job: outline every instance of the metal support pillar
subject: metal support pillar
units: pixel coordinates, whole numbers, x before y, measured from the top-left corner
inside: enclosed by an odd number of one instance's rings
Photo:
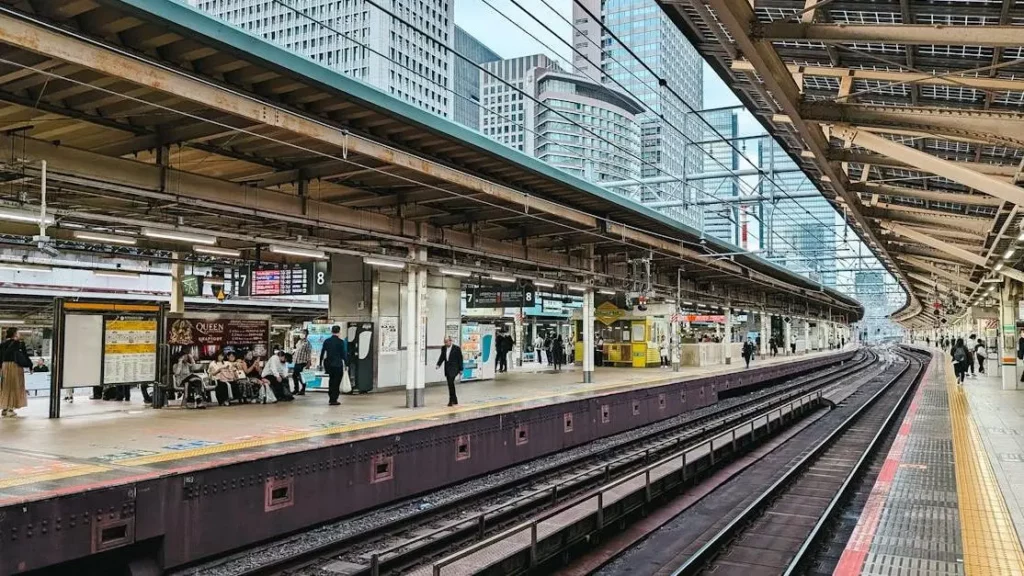
[[[791,355],[792,329],[792,319],[788,322],[783,321],[783,342],[784,346],[783,355]]]
[[[759,352],[762,357],[767,357],[769,352],[769,325],[767,311],[763,309],[759,312],[760,320],[760,326],[759,330],[760,334],[760,350]]]
[[[724,335],[722,341],[724,362],[728,365],[732,362],[731,354],[732,326],[732,311],[730,302],[727,300],[725,304],[725,312]]]
[[[418,365],[424,363],[424,353],[419,347],[417,306],[418,300],[417,267],[411,265],[406,272],[407,278],[406,301],[403,322],[407,328],[405,333],[409,335],[409,341],[407,345],[406,392],[406,408],[416,408],[416,390]]]
[[[589,383],[593,382],[594,362],[594,293],[593,289],[589,289],[584,293],[583,300],[582,320],[583,328],[583,379],[584,383]]]
[[[426,363],[424,356],[426,351],[427,337],[428,311],[427,268],[419,266],[416,272],[416,311],[415,336],[420,354],[416,366],[416,378],[414,394],[414,402],[417,407],[425,407],[425,379]],[[418,253],[418,260],[425,263],[427,259],[427,249],[420,249]]]
[[[1005,279],[1000,288],[1000,322],[1001,326],[1000,351],[1000,365],[1001,381],[1003,390],[1016,390],[1018,386],[1016,349],[1018,340],[1016,324],[1017,316],[1017,302],[1013,295],[1013,282]]]
[[[181,254],[177,252],[172,252],[171,277],[172,282],[171,287],[171,294],[169,310],[172,313],[184,313],[184,294],[182,284],[182,280],[185,274],[185,269]]]

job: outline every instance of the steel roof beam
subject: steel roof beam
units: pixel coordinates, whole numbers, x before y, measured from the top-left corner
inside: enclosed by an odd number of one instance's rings
[[[868,70],[838,67],[804,66],[789,63],[787,67],[791,74],[801,74],[807,76],[838,78],[852,78],[856,80],[870,80],[902,84],[925,85],[937,85],[953,87],[964,87],[997,91],[1024,91],[1024,80],[989,77],[957,76],[940,77],[923,73],[879,70]],[[730,68],[737,71],[753,71],[753,65],[748,60],[735,60]]]
[[[879,166],[917,169],[904,162],[878,154],[861,152],[848,149],[839,149],[833,148],[828,151],[827,157],[830,161],[873,165]],[[979,173],[995,176],[1002,176],[1011,179],[1018,173],[1017,166],[1008,164],[1003,165],[981,162],[950,161]]]
[[[968,279],[919,258],[908,255],[898,255],[897,258],[916,268],[935,275],[939,276],[966,288],[972,289],[977,285]]]
[[[875,194],[889,196],[896,196],[920,199],[933,202],[942,202],[981,206],[999,207],[1003,204],[1003,200],[987,195],[961,194],[896,186],[885,184],[874,184],[869,181],[865,183],[851,183],[851,189],[864,194]]]
[[[871,24],[838,24],[787,22],[756,23],[751,26],[751,35],[755,40],[772,41],[793,41],[798,40],[830,44],[853,43],[883,43],[909,45],[931,45],[1019,47],[1024,44],[1024,28],[1017,26],[971,26],[908,24],[877,25]]]
[[[856,145],[907,163],[924,171],[939,175],[1013,204],[1024,205],[1024,190],[1002,179],[982,174],[885,138],[845,125],[833,126],[833,135],[852,145]]]
[[[861,126],[886,127],[917,129],[929,133],[964,137],[1016,147],[1024,147],[1024,114],[1012,112],[979,111],[966,109],[933,107],[902,107],[856,104],[808,102],[801,106],[801,112],[806,119],[821,123],[840,123]]]
[[[982,267],[986,267],[987,261],[983,256],[971,252],[934,237],[924,234],[904,225],[892,222],[882,221],[880,224],[882,228],[888,230],[897,235],[942,252],[957,259]]]

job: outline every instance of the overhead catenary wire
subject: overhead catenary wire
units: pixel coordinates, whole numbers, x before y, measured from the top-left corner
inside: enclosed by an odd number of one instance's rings
[[[591,230],[575,228],[571,225],[545,218],[534,213],[523,213],[511,207],[503,206],[469,194],[463,194],[432,184],[385,171],[380,168],[283,140],[248,129],[238,127],[193,113],[175,109],[163,104],[153,102],[104,87],[95,86],[69,76],[0,57],[0,63],[32,71],[50,78],[59,78],[68,82],[150,107],[156,108],[194,120],[214,125],[229,131],[238,132],[277,144],[381,174],[451,195],[467,199],[571,230],[578,233],[597,237],[604,241],[608,240],[658,256],[704,267],[716,273],[769,287],[778,287],[774,284],[725,270],[711,267],[699,261],[688,260],[679,255],[666,253],[632,243],[621,238],[605,236]],[[241,98],[252,99],[252,97],[223,86],[212,84],[206,80],[160,64],[143,60],[148,64],[160,67],[174,74],[183,74],[193,80],[208,84],[220,90],[225,90]],[[61,34],[69,34],[87,42],[94,43],[91,39],[68,30],[60,29]],[[135,54],[100,44],[107,49],[112,49],[127,57],[141,59]],[[647,231],[649,233],[678,243],[680,239]],[[757,273],[748,266],[734,262],[737,267]],[[313,122],[320,123],[329,128],[336,128],[317,119],[309,118]],[[588,214],[582,210],[573,209],[581,214]],[[601,220],[605,220],[597,215],[588,215]],[[0,13],[8,10],[0,6]]]

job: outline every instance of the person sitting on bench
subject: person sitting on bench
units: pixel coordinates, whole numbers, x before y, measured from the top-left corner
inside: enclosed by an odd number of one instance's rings
[[[262,372],[262,377],[269,382],[272,390],[278,401],[291,401],[294,399],[289,390],[287,385],[288,379],[288,373],[286,365],[285,351],[278,349],[268,360]]]

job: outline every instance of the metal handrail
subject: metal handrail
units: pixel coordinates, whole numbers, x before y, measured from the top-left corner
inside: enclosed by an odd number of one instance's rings
[[[648,489],[650,485],[650,471],[681,458],[681,469],[685,475],[688,454],[708,445],[710,454],[714,451],[714,441],[731,434],[735,443],[736,432],[749,426],[753,429],[753,422],[767,416],[766,425],[771,421],[771,415],[778,413],[777,419],[784,417],[783,408],[789,408],[788,414],[807,404],[811,398],[820,400],[823,395],[821,389],[794,398],[789,403],[770,410],[732,428],[717,436],[692,445],[598,488],[590,494],[552,509],[538,516],[439,560],[432,565],[433,576],[440,576],[442,569],[496,543],[506,540],[527,530],[531,530],[530,562],[531,566],[536,565],[537,528],[539,524],[566,511],[586,503],[595,498],[598,502],[598,527],[603,528],[604,497],[605,493],[627,482],[643,475]]]

